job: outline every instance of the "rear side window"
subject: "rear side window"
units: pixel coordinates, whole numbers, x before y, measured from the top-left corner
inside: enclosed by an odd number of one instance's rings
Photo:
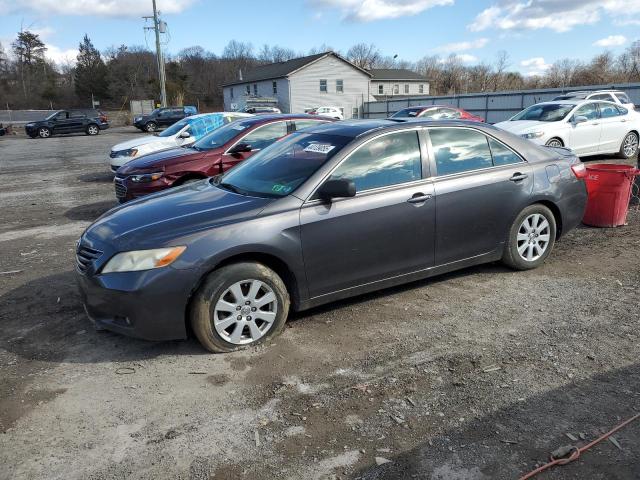
[[[417,131],[408,131],[385,135],[370,141],[360,147],[345,160],[334,172],[330,178],[335,179],[349,179],[354,181],[357,192],[415,181],[420,179],[422,175],[420,149]]]
[[[438,175],[440,176],[487,168],[493,166],[492,157],[487,138],[484,134],[473,130],[460,128],[439,128],[437,129],[429,129],[429,134],[433,148]]]
[[[582,106],[575,111],[573,117],[575,118],[579,116],[583,116],[587,118],[587,120],[593,120],[599,118],[599,114],[598,109],[596,103],[589,103]]]
[[[615,101],[615,99],[609,94],[599,94],[588,97],[593,100],[600,100],[611,101]]]
[[[616,107],[620,115],[626,115],[628,113],[628,109],[625,108],[619,105],[616,105]]]
[[[602,102],[603,103],[599,103],[600,112],[601,118],[608,118],[620,116],[620,113],[616,105]]]
[[[286,135],[287,135],[287,126],[286,122],[276,122],[259,127],[245,136],[240,142],[250,144],[253,150],[257,150],[265,148],[273,143],[278,139]]]
[[[624,104],[631,103],[632,103],[628,96],[624,93],[618,93],[614,94],[616,95],[620,102]]]
[[[440,118],[447,119],[451,119],[460,118],[462,114],[458,111],[453,109],[443,108],[444,109],[439,109]]]
[[[494,166],[499,166],[517,163],[521,163],[522,159],[510,149],[503,144],[494,139],[487,136],[489,144]]]

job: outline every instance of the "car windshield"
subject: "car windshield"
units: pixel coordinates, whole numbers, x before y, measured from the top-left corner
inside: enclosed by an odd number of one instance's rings
[[[538,104],[527,108],[510,119],[511,121],[528,120],[547,122],[553,122],[562,120],[568,115],[575,106],[572,104]]]
[[[187,125],[190,123],[186,120],[182,120],[175,123],[166,129],[162,132],[157,135],[160,137],[170,137],[175,135]]]
[[[398,117],[404,118],[405,117],[418,117],[420,113],[424,110],[424,108],[418,107],[414,108],[407,108],[399,111],[392,115],[391,118]]]
[[[192,148],[199,150],[209,150],[221,147],[228,142],[250,127],[252,123],[247,123],[239,121],[235,121],[221,127],[208,134],[193,144]]]
[[[351,141],[351,137],[313,133],[294,133],[264,149],[225,174],[219,181],[218,187],[247,195],[263,197],[282,197],[291,193],[310,177],[319,168]]]
[[[60,113],[62,112],[60,111],[56,111],[45,117],[45,120],[50,120],[54,118],[54,117]]]
[[[157,108],[153,110],[147,115],[154,116],[152,115],[157,115],[161,110],[160,108]]]

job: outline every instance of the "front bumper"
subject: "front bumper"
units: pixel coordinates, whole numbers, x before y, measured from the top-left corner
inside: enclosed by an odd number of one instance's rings
[[[114,187],[116,196],[119,202],[122,203],[144,196],[164,190],[171,187],[171,185],[165,177],[155,181],[146,183],[135,183],[125,177],[118,177],[117,174],[114,180]]]
[[[195,270],[180,270],[169,267],[157,269],[139,272],[121,272],[102,275],[93,275],[77,271],[76,276],[82,302],[89,318],[98,327],[129,336],[154,341],[162,340],[183,339],[187,337],[186,320],[188,301],[193,288],[197,283]]]
[[[107,122],[102,122],[98,124],[100,130],[105,130],[109,128],[109,123]]]

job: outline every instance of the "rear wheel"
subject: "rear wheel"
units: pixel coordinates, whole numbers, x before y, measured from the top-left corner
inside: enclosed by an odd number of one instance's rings
[[[191,322],[194,333],[202,345],[208,350],[215,353],[224,353],[255,345],[279,334],[284,328],[290,304],[289,294],[283,281],[274,271],[259,263],[253,262],[244,262],[226,266],[212,272],[207,278],[194,297],[191,309]]]
[[[624,138],[621,145],[618,155],[621,158],[628,159],[634,157],[638,152],[638,135],[634,132],[629,132]]]
[[[86,134],[91,136],[100,134],[99,133],[99,128],[97,125],[93,124],[92,124],[88,126],[86,130]]]
[[[145,124],[145,130],[148,132],[155,132],[157,129],[157,124],[154,122],[149,122]]]
[[[551,147],[564,147],[564,145],[561,139],[557,138],[551,138],[551,139],[547,141],[545,145]]]
[[[549,255],[554,246],[556,234],[556,225],[555,218],[551,210],[543,205],[537,204],[526,207],[517,217],[510,229],[502,260],[507,265],[515,269],[524,270],[536,268],[542,264]]]
[[[47,138],[51,136],[51,130],[47,127],[40,127],[38,130],[38,136],[41,138]]]

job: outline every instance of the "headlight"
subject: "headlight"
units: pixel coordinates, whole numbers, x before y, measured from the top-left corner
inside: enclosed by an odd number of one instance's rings
[[[135,147],[130,149],[124,150],[114,152],[114,156],[117,157],[133,157],[137,155],[138,151]]]
[[[130,176],[131,181],[137,183],[148,183],[159,179],[163,176],[163,172],[158,172],[156,173],[142,174]]]
[[[28,123],[24,126],[28,127],[32,127],[36,124],[32,123]]]
[[[142,117],[135,117],[134,120],[134,122],[138,122],[138,121],[142,120]]]
[[[532,132],[523,134],[521,135],[523,138],[530,139],[542,137],[544,134],[544,132],[542,131],[535,131],[537,132]]]
[[[176,247],[171,247],[147,250],[131,251],[119,253],[110,259],[102,270],[102,273],[122,272],[148,270],[167,266],[174,262],[186,249],[185,245]]]

